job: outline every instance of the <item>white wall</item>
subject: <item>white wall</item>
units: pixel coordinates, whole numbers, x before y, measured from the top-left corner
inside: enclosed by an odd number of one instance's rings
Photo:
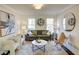
[[[68,36],[70,34],[73,36],[72,43],[74,47],[79,49],[79,5],[77,5],[73,6],[73,7],[68,9],[63,12],[58,16],[58,20],[57,20],[59,24],[60,30],[60,32],[65,32],[66,36]],[[66,12],[71,12],[75,14],[76,20],[76,25],[73,31],[70,32],[64,31],[62,22],[63,20],[64,14],[68,13]]]

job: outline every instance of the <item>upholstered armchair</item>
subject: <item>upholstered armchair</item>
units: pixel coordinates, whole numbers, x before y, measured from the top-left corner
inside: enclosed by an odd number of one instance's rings
[[[55,44],[55,47],[57,47],[57,49],[60,49],[63,44],[64,46],[64,42],[65,43],[67,38],[66,37],[64,33],[62,32],[57,40],[54,40]]]
[[[58,43],[62,45],[65,43],[66,37],[64,33],[62,32],[60,35],[59,40],[58,38]]]
[[[14,46],[16,46],[14,41],[10,40],[5,40],[7,41],[3,42],[2,49],[4,52],[8,50],[10,51],[10,55],[15,55],[15,51],[16,47]]]
[[[1,46],[1,51],[5,52],[5,51],[9,50],[10,51],[10,55],[15,55],[16,54],[15,50],[21,48],[23,42],[23,38],[22,40],[21,35],[17,35],[12,37],[11,37],[6,40],[2,41],[1,41],[0,45],[1,43],[0,48]]]

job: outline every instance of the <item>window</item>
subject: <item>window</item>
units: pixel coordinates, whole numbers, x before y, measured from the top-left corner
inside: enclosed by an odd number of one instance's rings
[[[63,26],[65,30],[65,21],[66,19],[64,17],[63,22]]]
[[[47,18],[46,22],[47,20],[46,24],[47,22],[47,28],[46,29],[48,30],[52,33],[54,29],[52,28],[54,28],[54,24],[53,23],[54,19],[50,18]]]
[[[35,19],[33,18],[29,18],[28,21],[28,30],[35,30]]]
[[[60,30],[60,19],[57,19],[57,25],[56,23],[57,27],[56,28],[58,34]]]

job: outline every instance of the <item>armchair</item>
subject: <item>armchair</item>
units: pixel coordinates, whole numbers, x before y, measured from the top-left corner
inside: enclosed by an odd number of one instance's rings
[[[60,49],[63,44],[64,46],[65,40],[66,42],[66,37],[64,33],[62,32],[60,35],[58,40],[55,40],[56,45],[55,43],[55,46],[58,48],[56,49]]]
[[[1,44],[0,48],[1,46],[1,51],[5,52],[5,51],[9,50],[10,51],[10,55],[15,55],[17,53],[15,51],[16,49],[21,47],[22,45],[23,40],[21,40],[21,35],[18,35],[11,37],[6,40],[2,41],[1,40],[0,46]]]

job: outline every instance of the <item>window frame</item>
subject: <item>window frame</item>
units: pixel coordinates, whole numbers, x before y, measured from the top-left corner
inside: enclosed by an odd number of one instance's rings
[[[48,30],[49,32],[51,32],[51,33],[54,32],[54,18],[48,18],[46,19],[46,30]],[[52,21],[49,21],[49,23],[48,23],[48,20],[52,20]],[[51,28],[50,27],[51,27]],[[49,28],[50,28],[50,29]]]
[[[28,18],[28,30],[35,30],[35,18]],[[30,22],[30,20],[31,20],[31,21]],[[33,26],[34,26],[34,27],[33,28]]]

